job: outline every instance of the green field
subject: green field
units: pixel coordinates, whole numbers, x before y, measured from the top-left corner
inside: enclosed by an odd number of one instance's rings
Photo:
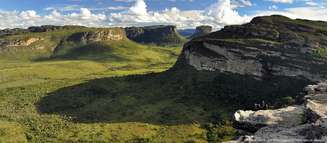
[[[8,143],[17,142],[124,142],[140,143],[151,142],[208,142],[208,129],[203,126],[208,115],[200,106],[192,106],[179,103],[173,94],[186,94],[178,91],[179,85],[171,85],[161,89],[161,84],[156,81],[166,78],[161,72],[165,71],[174,65],[182,47],[162,47],[151,45],[141,45],[129,40],[118,41],[100,42],[77,47],[66,51],[57,56],[52,56],[49,49],[59,41],[59,37],[65,35],[59,32],[49,32],[47,36],[52,35],[34,46],[46,45],[45,50],[37,51],[25,47],[18,51],[1,53],[0,68],[0,142]],[[234,131],[229,123],[210,128]],[[4,38],[17,38],[39,36],[32,33],[18,36],[10,36]],[[220,136],[229,139],[230,134]],[[172,87],[171,91],[165,91]]]

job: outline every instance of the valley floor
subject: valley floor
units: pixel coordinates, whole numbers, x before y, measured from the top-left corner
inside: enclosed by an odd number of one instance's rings
[[[118,111],[106,112],[104,116],[116,116],[107,118],[100,117],[101,121],[88,120],[87,116],[81,115],[81,120],[72,119],[71,115],[88,114],[97,109],[104,111],[112,109],[101,108],[102,104],[112,104],[108,101],[100,102],[96,103],[84,108],[77,108],[77,110],[90,110],[91,112],[69,111],[70,107],[59,114],[57,111],[66,106],[76,106],[73,104],[60,106],[60,101],[47,101],[47,98],[55,95],[61,97],[60,90],[65,88],[87,83],[96,79],[109,78],[117,78],[129,75],[141,75],[161,72],[166,70],[174,64],[175,60],[172,60],[166,63],[153,63],[149,64],[127,63],[121,64],[117,63],[82,60],[59,60],[34,62],[21,60],[8,60],[2,59],[0,66],[0,142],[206,142],[206,131],[198,122],[188,122],[182,123],[174,122],[174,124],[153,122],[152,121],[146,122],[149,118],[156,118],[159,122],[161,117],[150,117],[155,114],[146,115],[152,112],[148,112],[144,111],[144,115],[147,119],[142,118],[134,120],[128,117],[130,113],[124,112],[134,107],[125,106],[122,108],[116,106],[125,105],[134,105],[129,103],[137,99],[127,98],[131,96],[123,96],[122,99],[116,98],[122,104],[111,107]],[[154,110],[160,106],[164,106],[172,104],[168,99],[158,104],[147,104],[147,110]],[[82,106],[83,102],[92,102],[87,99],[83,99],[77,106]],[[90,96],[97,96],[97,93],[102,91],[91,91]],[[70,102],[81,99],[70,98]],[[122,82],[116,82],[116,84],[129,84]],[[142,112],[136,115],[143,115]],[[139,111],[136,109],[130,111]],[[135,115],[130,117],[136,118]],[[94,116],[101,114],[99,113]]]

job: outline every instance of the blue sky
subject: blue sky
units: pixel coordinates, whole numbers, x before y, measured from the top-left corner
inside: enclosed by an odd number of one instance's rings
[[[0,0],[0,17],[4,18],[0,23],[0,28],[24,27],[47,24],[62,25],[71,24],[75,25],[98,26],[138,26],[158,24],[171,24],[176,25],[181,28],[190,28],[197,25],[206,24],[219,28],[225,25],[245,23],[255,16],[275,14],[279,14],[294,18],[300,18],[316,20],[326,20],[326,0]]]

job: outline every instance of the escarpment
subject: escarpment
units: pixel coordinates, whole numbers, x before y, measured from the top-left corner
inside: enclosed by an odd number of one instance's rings
[[[191,39],[194,38],[208,34],[212,32],[212,27],[211,26],[203,25],[204,26],[200,26],[196,27],[196,29],[195,33],[191,36],[190,37]]]
[[[119,40],[123,40],[124,36],[125,38],[125,32],[120,29],[106,29],[104,30],[100,30],[89,32],[81,32],[75,33],[70,36],[66,39],[68,41],[84,43],[86,44],[87,43],[101,41],[106,41],[111,40],[115,41]]]
[[[321,21],[293,20],[286,17],[274,15],[274,16],[259,17],[255,18],[249,23],[243,25],[227,26],[221,30],[192,40],[185,45],[181,55],[175,67],[176,68],[186,65],[190,66],[199,71],[203,70],[207,71],[226,72],[244,75],[250,75],[262,78],[268,78],[277,76],[302,77],[312,81],[318,81],[324,79],[326,74],[326,66],[327,62],[325,58],[326,46],[326,23]]]
[[[125,29],[127,36],[129,39],[139,43],[154,44],[164,45],[167,44],[181,44],[184,42],[184,38],[178,33],[175,26],[147,26],[145,27],[131,27],[125,28]]]
[[[120,41],[126,39],[127,39],[126,36],[125,31],[121,28],[104,28],[102,29],[90,30],[79,32],[72,33],[72,34],[62,39],[54,51],[53,56],[54,57],[67,54],[69,52],[73,52],[72,50],[87,46],[88,50],[91,50],[100,47],[96,45],[98,43],[103,43],[109,41]],[[89,46],[91,44],[95,44],[95,45]],[[73,51],[78,53],[80,52],[78,51]],[[86,52],[88,51],[83,51]]]
[[[0,46],[3,47],[11,47],[24,46],[28,46],[38,41],[43,40],[43,38],[37,37],[27,37],[29,38],[18,39],[2,40],[0,42]]]

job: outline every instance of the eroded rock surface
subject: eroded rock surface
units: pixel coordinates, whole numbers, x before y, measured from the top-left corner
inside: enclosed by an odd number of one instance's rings
[[[29,46],[34,43],[38,41],[43,40],[42,38],[38,37],[29,37],[31,38],[18,39],[2,40],[0,42],[0,46],[3,47],[10,47],[25,46]]]
[[[234,113],[234,120],[238,122],[239,123],[239,127],[250,130],[255,130],[265,126],[268,126],[277,125],[285,127],[289,127],[302,124],[303,122],[302,118],[304,114],[304,107],[302,106],[290,106],[288,107],[275,110],[266,110],[252,111],[250,110],[246,111],[240,110]]]
[[[160,26],[156,26],[136,27],[131,27],[125,28],[126,33],[128,38],[139,43],[158,44],[181,44],[183,41],[182,37],[179,34],[175,26],[166,26],[158,25]]]
[[[266,127],[261,128],[255,132],[253,136],[242,136],[237,142],[268,142],[273,143],[288,142],[292,143],[315,142],[327,142],[327,110],[326,106],[327,94],[327,86],[326,82],[322,82],[315,85],[310,85],[305,88],[307,94],[305,97],[305,101],[304,105],[300,106],[292,106],[275,110],[246,111],[237,111],[235,114],[235,118],[236,122],[247,123],[252,125],[262,123],[260,124]],[[295,112],[289,112],[292,111],[287,109],[299,110],[297,116],[295,116]],[[274,116],[267,113],[279,113]],[[268,122],[269,118],[271,122]]]
[[[221,30],[192,40],[186,44],[179,59],[178,63],[189,65],[198,70],[203,70],[221,72],[226,72],[244,75],[253,75],[259,77],[264,77],[285,76],[294,77],[298,76],[303,77],[312,81],[319,81],[325,78],[326,74],[326,66],[327,62],[323,55],[317,54],[326,50],[326,23],[318,21],[294,20],[281,16],[255,17],[251,22],[243,25],[228,26]]]
[[[194,38],[208,34],[212,32],[212,27],[211,26],[203,25],[204,26],[200,26],[196,27],[196,31],[195,32],[190,38]]]
[[[81,32],[75,33],[68,38],[67,41],[79,42],[87,44],[87,43],[101,41],[105,41],[112,40],[116,41],[121,40],[125,37],[125,34],[123,30],[119,29],[107,29],[105,30],[101,30],[90,32]]]

